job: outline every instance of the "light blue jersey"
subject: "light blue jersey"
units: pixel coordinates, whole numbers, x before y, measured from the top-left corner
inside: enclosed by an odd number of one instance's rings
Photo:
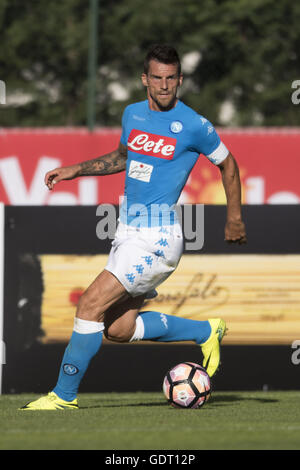
[[[173,224],[177,221],[175,207],[185,184],[200,154],[204,155],[217,166],[228,156],[228,151],[211,123],[182,102],[178,101],[176,106],[168,112],[151,111],[147,100],[127,106],[123,114],[121,143],[128,148],[124,199],[120,212],[120,221],[126,224],[138,226],[152,226]]]

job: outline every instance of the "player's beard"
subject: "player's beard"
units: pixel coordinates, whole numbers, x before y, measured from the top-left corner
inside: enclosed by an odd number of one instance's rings
[[[170,101],[166,102],[166,103],[159,101],[158,97],[153,96],[151,93],[149,93],[152,100],[158,107],[160,111],[168,111],[172,109],[176,104],[177,100],[177,98],[176,94],[172,96],[171,97]]]

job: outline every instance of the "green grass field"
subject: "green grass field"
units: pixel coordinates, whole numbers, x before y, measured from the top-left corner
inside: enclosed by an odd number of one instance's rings
[[[300,449],[300,391],[272,392],[215,392],[203,408],[196,410],[175,409],[168,405],[161,393],[91,394],[79,394],[80,410],[66,411],[19,411],[18,408],[36,396],[30,395],[0,395],[0,450],[32,449],[37,450],[55,449],[152,450],[242,449]]]

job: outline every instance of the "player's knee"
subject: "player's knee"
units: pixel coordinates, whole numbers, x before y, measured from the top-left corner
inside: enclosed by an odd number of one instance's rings
[[[84,315],[89,311],[91,307],[91,303],[86,291],[81,295],[81,296],[78,302],[77,307],[77,314]]]
[[[78,303],[77,305],[77,309],[76,316],[80,317],[80,318],[92,321],[102,321],[103,312],[102,312],[100,307],[98,303],[91,297],[87,291],[85,291],[80,298]]]

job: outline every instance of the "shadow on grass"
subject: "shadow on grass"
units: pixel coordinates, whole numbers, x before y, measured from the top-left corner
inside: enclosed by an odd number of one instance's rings
[[[140,402],[136,403],[132,403],[112,404],[103,404],[101,405],[97,404],[90,406],[85,407],[80,405],[80,409],[87,409],[106,408],[113,408],[132,407],[143,407],[166,406],[166,402],[151,402],[145,403]]]
[[[209,406],[225,406],[230,404],[234,402],[251,401],[255,401],[266,404],[267,403],[274,403],[280,401],[273,398],[254,397],[250,397],[244,396],[240,394],[226,394],[224,395],[211,396],[208,402]],[[161,406],[164,407],[168,406],[166,401],[133,402],[129,401],[128,403],[107,403],[99,405],[98,403],[94,405],[86,407],[80,407],[80,409],[110,408],[127,407],[157,407]]]
[[[213,406],[222,406],[226,405],[226,403],[236,402],[249,401],[256,401],[262,403],[274,403],[280,401],[277,399],[265,397],[254,397],[245,396],[238,394],[227,394],[225,395],[218,395],[216,396],[212,395],[209,401],[209,404]]]

